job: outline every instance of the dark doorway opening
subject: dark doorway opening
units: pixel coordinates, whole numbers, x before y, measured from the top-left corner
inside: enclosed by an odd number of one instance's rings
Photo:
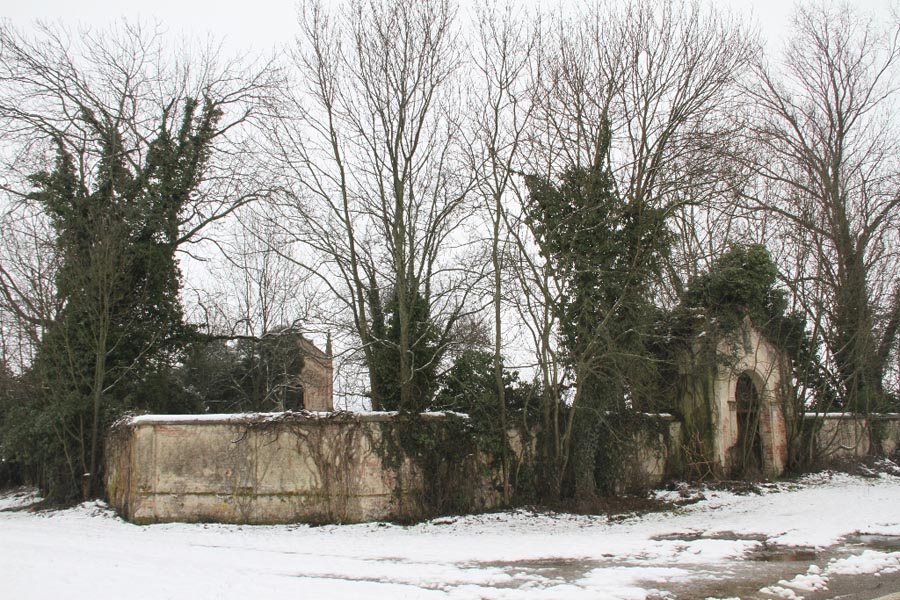
[[[760,430],[761,395],[757,386],[749,374],[745,373],[739,376],[736,387],[735,398],[737,409],[738,441],[735,449],[737,453],[735,465],[736,475],[743,478],[759,479],[763,477],[763,449]]]
[[[286,411],[300,411],[305,410],[305,397],[303,385],[296,385],[283,390],[283,409]]]

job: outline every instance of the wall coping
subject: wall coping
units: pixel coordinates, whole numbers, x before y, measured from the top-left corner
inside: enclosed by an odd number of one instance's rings
[[[669,422],[676,421],[676,417],[672,414],[668,413],[653,413],[643,412],[639,414],[647,417]]]
[[[855,413],[805,413],[802,418],[809,420],[814,419],[854,420],[900,420],[900,413],[876,413],[867,415]]]
[[[126,416],[116,422],[113,427],[132,427],[150,425],[234,425],[285,422],[387,422],[395,419],[400,414],[395,411],[363,411],[359,412],[345,411],[285,411],[281,412],[260,413],[256,412],[224,414],[193,414],[173,415],[155,414],[133,415]],[[421,417],[427,420],[440,420],[452,416],[469,419],[467,414],[450,411],[420,413]]]

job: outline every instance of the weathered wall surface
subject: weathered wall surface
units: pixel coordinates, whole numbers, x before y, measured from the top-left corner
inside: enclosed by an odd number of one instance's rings
[[[144,416],[124,420],[111,430],[106,447],[106,481],[109,501],[126,519],[138,523],[201,521],[262,524],[300,522],[345,523],[379,520],[416,520],[436,514],[428,496],[438,487],[441,494],[453,496],[456,510],[471,513],[499,506],[499,470],[473,448],[459,448],[454,460],[428,465],[431,477],[397,445],[398,424],[389,413],[286,413],[250,415]],[[643,414],[618,431],[614,453],[619,465],[610,484],[616,493],[635,492],[661,485],[666,479],[680,474],[686,459],[681,422],[666,414]],[[879,415],[868,420],[851,415],[811,415],[817,455],[824,460],[894,452],[900,445],[900,415]],[[428,426],[444,427],[448,422],[442,413],[422,416]],[[525,442],[515,437],[513,445],[521,456]]]
[[[396,451],[385,453],[384,442],[395,431],[389,414],[316,413],[275,413],[268,415],[141,416],[117,424],[107,441],[107,486],[110,503],[128,520],[138,523],[181,521],[208,521],[234,523],[338,522],[345,523],[378,520],[414,520],[428,515],[424,500],[426,482],[413,461]],[[467,508],[474,511],[493,507],[499,500],[489,476],[475,482],[469,477]],[[484,473],[484,465],[472,464],[469,473]]]
[[[679,471],[679,463],[681,459],[681,423],[670,414],[660,413],[658,414],[643,414],[636,429],[628,432],[628,439],[613,439],[611,443],[618,444],[621,449],[621,463],[613,483],[614,491],[618,493],[638,493],[661,486],[669,478]]]
[[[738,404],[736,396],[738,379],[742,375],[749,376],[759,395],[759,433],[762,444],[762,470],[765,477],[775,478],[783,473],[788,457],[786,419],[784,412],[785,401],[782,397],[785,375],[788,371],[782,354],[745,319],[740,330],[719,342],[718,353],[723,359],[714,386],[714,419],[717,425],[716,448],[718,461],[727,473],[737,468],[735,455],[739,442]]]
[[[804,415],[805,423],[811,430],[814,437],[814,450],[816,458],[825,462],[838,459],[856,458],[877,454],[890,455],[900,447],[900,414],[871,415],[867,418],[863,416],[839,413],[817,414]]]
[[[630,493],[658,487],[671,478],[692,474],[684,470],[684,461],[689,458],[684,454],[682,423],[669,414],[646,414],[638,430],[630,432],[627,439],[619,439],[624,460],[615,485],[617,493]],[[848,414],[804,415],[807,426],[814,436],[814,457],[824,463],[834,460],[859,458],[875,455],[890,455],[900,450],[900,414],[887,414],[864,416]],[[773,443],[769,451],[777,451],[780,456],[768,458],[783,468],[786,451],[784,446],[776,448]],[[783,428],[783,416],[774,427]]]

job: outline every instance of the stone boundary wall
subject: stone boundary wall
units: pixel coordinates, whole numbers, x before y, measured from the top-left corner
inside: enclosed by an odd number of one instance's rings
[[[413,521],[437,515],[426,499],[430,485],[421,466],[404,453],[396,442],[399,430],[395,413],[303,412],[221,415],[147,415],[123,419],[110,430],[106,446],[106,483],[109,503],[127,520],[141,524],[163,522],[213,522],[259,524],[292,523],[348,523],[380,520]],[[685,475],[683,425],[675,416],[664,414],[640,414],[628,429],[620,431],[620,464],[613,482],[616,493],[635,493],[658,487],[671,478]],[[815,437],[816,455],[825,460],[894,452],[900,445],[900,414],[878,415],[867,419],[847,414],[805,415]],[[499,467],[474,448],[459,453],[462,464],[450,465],[456,476],[441,481],[460,500],[455,510],[476,513],[501,506]],[[511,442],[519,459],[530,463],[523,440],[511,433]],[[449,416],[443,413],[425,413],[423,422],[443,427]]]
[[[391,413],[286,413],[234,415],[137,416],[122,420],[111,429],[106,446],[106,483],[109,502],[124,518],[135,523],[180,522],[212,522],[262,524],[302,522],[319,523],[346,523],[379,520],[415,520],[430,516],[423,500],[426,483],[415,463],[408,456],[393,456],[384,447],[386,439],[397,432]],[[464,501],[471,512],[490,509],[500,502],[489,475],[466,482]],[[438,421],[447,417],[440,413],[423,415],[423,419]],[[473,464],[470,473],[485,473],[485,464]]]
[[[864,416],[845,413],[828,413],[824,414],[804,414],[805,425],[812,428],[816,458],[826,462],[833,460],[862,457],[876,454],[887,455],[893,454],[900,446],[900,414],[893,413],[887,414]]]

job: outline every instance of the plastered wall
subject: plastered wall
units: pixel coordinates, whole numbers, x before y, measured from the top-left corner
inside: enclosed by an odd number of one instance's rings
[[[324,523],[347,523],[380,520],[410,521],[430,516],[430,508],[424,501],[427,483],[419,467],[394,445],[387,449],[384,438],[396,431],[391,413],[272,413],[268,414],[177,416],[146,415],[121,421],[108,434],[106,454],[106,480],[109,502],[123,517],[135,523],[180,522],[211,522],[265,524],[301,522]],[[624,492],[660,485],[668,474],[670,457],[676,455],[680,424],[668,415],[648,415],[662,425],[637,434],[628,454],[620,483]],[[500,505],[499,467],[475,451],[466,457],[464,486],[452,481],[443,482],[446,491],[463,500],[459,510],[477,513]],[[512,447],[521,461],[528,444],[517,434],[511,436]],[[422,417],[440,421],[441,413]]]
[[[275,413],[267,415],[139,416],[119,423],[108,436],[106,481],[110,503],[126,518],[135,523],[208,521],[229,523],[354,522],[377,520],[410,520],[426,516],[422,502],[424,479],[410,459],[395,453],[387,458],[379,447],[391,430],[391,415],[336,413]],[[471,497],[471,510],[488,509],[497,500],[488,477]]]
[[[829,413],[827,414],[808,414],[804,416],[807,426],[813,432],[815,453],[818,459],[825,462],[838,459],[858,458],[874,454],[892,455],[900,446],[900,415],[896,414],[862,416],[842,413]]]
[[[786,421],[782,391],[786,369],[780,352],[753,327],[748,318],[744,320],[741,329],[719,342],[718,354],[725,359],[719,369],[714,385],[713,417],[716,429],[716,457],[725,474],[735,469],[735,453],[739,440],[738,409],[736,395],[737,382],[741,375],[749,376],[759,395],[759,433],[762,443],[763,475],[772,478],[780,476],[784,471],[788,456]]]

